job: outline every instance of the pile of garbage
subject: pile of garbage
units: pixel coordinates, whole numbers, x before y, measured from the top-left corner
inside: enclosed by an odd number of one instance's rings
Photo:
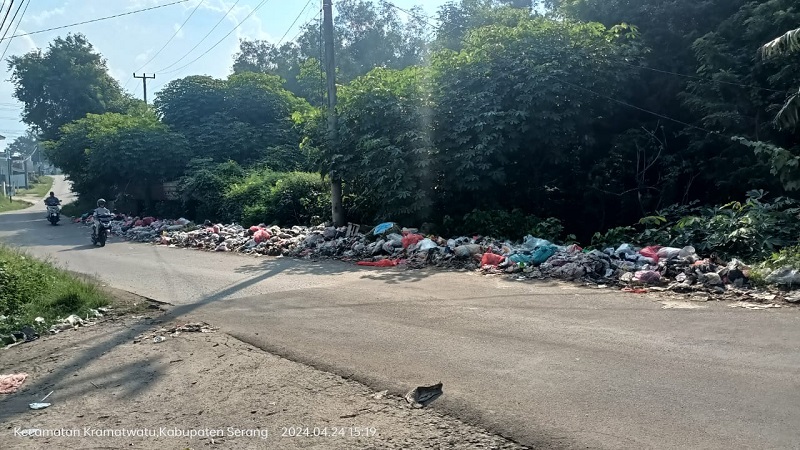
[[[220,252],[233,252],[255,255],[294,257],[306,259],[334,259],[355,262],[360,266],[421,268],[428,267],[474,270],[480,269],[487,273],[504,273],[520,278],[583,280],[599,284],[633,286],[658,286],[677,292],[705,291],[723,293],[729,288],[741,288],[749,284],[752,269],[738,259],[726,262],[700,257],[692,246],[681,248],[653,246],[637,247],[627,243],[615,248],[586,250],[577,245],[561,246],[544,239],[528,236],[520,243],[479,236],[446,239],[439,236],[423,235],[415,229],[403,228],[392,222],[380,224],[367,233],[360,232],[360,226],[351,224],[340,228],[320,226],[283,228],[261,225],[247,228],[235,224],[227,225],[207,223],[198,226],[183,218],[174,221],[120,217],[112,223],[112,233],[128,240],[168,246]],[[800,275],[796,270],[786,269],[772,273],[766,280],[774,284],[799,285]]]

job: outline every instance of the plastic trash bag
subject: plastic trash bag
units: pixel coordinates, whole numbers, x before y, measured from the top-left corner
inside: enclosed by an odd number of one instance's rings
[[[423,239],[423,240],[419,242],[419,247],[418,247],[420,251],[425,251],[430,250],[436,248],[438,248],[438,246],[435,242],[430,239]]]
[[[528,235],[524,239],[523,246],[532,250],[544,246],[552,246],[553,244],[549,241]]]
[[[497,266],[501,264],[506,258],[504,256],[491,253],[484,253],[481,260],[481,266]]]
[[[391,222],[388,222],[377,225],[373,230],[372,234],[377,236],[383,234],[391,229],[395,226],[395,223]]]
[[[773,272],[766,277],[766,281],[771,284],[784,285],[792,286],[793,285],[800,285],[800,271],[787,266]]]

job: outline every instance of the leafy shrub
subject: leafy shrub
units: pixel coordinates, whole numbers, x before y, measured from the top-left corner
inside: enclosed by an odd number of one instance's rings
[[[198,221],[210,220],[215,221],[230,221],[237,215],[237,210],[231,211],[225,201],[224,194],[228,187],[240,181],[245,175],[244,169],[235,162],[231,161],[220,164],[214,164],[208,159],[191,161],[188,173],[180,180],[179,191],[182,197],[185,214],[191,219]]]
[[[616,247],[624,243],[629,243],[635,241],[634,237],[636,234],[636,230],[632,227],[617,227],[609,230],[604,233],[596,232],[592,238],[591,243],[592,248],[602,249],[610,247]]]
[[[251,173],[239,183],[230,186],[225,196],[225,202],[230,205],[230,209],[237,209],[237,215],[245,226],[263,223],[285,225],[308,225],[322,222],[329,215],[330,203],[329,187],[318,174],[299,172],[282,173],[263,170]]]
[[[750,191],[744,203],[732,202],[722,206],[706,208],[688,207],[673,207],[664,214],[643,219],[640,223],[646,227],[633,241],[639,244],[656,244],[680,247],[688,245],[694,246],[701,254],[716,253],[723,257],[736,257],[754,260],[762,259],[784,247],[796,244],[800,233],[800,222],[798,218],[800,207],[796,201],[785,197],[778,197],[771,203],[765,201],[766,191]],[[680,213],[691,212],[691,214],[676,218]]]
[[[528,215],[518,209],[512,211],[494,210],[474,210],[463,217],[460,222],[448,217],[444,219],[443,227],[451,234],[472,235],[476,234],[490,236],[501,239],[520,239],[528,234],[553,241],[558,240],[563,236],[564,228],[560,221],[555,218],[542,219],[532,215]]]

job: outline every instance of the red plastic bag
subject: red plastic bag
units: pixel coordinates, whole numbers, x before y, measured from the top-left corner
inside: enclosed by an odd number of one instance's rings
[[[254,233],[254,239],[256,243],[260,243],[268,241],[271,237],[271,235],[268,231],[260,229]]]
[[[408,234],[402,238],[402,244],[403,248],[407,248],[418,243],[424,239],[424,236],[419,234]]]
[[[663,247],[661,246],[650,246],[644,248],[639,251],[640,254],[648,258],[653,259],[655,263],[658,263],[659,261],[658,251]]]
[[[356,264],[360,266],[385,267],[393,267],[399,264],[397,263],[399,262],[391,260],[386,259],[380,260],[376,262],[366,261],[361,261]]]
[[[504,256],[491,253],[484,253],[481,262],[481,266],[497,266],[505,260]]]
[[[250,234],[254,234],[260,230],[262,229],[257,226],[251,226],[249,229],[249,231],[252,233]]]

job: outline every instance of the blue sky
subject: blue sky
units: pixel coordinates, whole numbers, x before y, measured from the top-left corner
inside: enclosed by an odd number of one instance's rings
[[[130,92],[141,98],[142,93],[141,80],[131,80],[133,71],[151,73],[156,72],[156,80],[148,80],[148,100],[152,102],[155,93],[170,80],[194,74],[204,74],[224,78],[230,71],[233,54],[237,51],[239,38],[264,39],[275,42],[287,33],[287,41],[296,36],[302,24],[313,19],[319,12],[322,0],[312,0],[306,9],[307,0],[267,0],[261,8],[244,20],[262,0],[189,0],[184,3],[144,12],[55,31],[22,36],[12,40],[5,56],[23,54],[36,48],[46,48],[50,41],[69,32],[80,32],[87,36],[97,50],[105,56],[111,73]],[[23,34],[169,3],[176,0],[30,0],[30,5],[21,20],[17,19],[9,32],[9,37],[19,21],[19,27],[15,34]],[[0,133],[8,138],[0,148],[25,131],[26,127],[19,119],[22,106],[12,97],[13,87],[9,80],[10,72],[6,72],[0,87]],[[409,9],[414,6],[420,6],[431,16],[448,0],[392,0],[399,8]],[[197,6],[197,11],[164,50],[151,62],[142,68],[165,44]],[[232,6],[231,12],[199,46],[175,66],[167,68],[188,53],[220,20]],[[201,58],[184,69],[169,73],[192,61],[215,44],[240,23],[239,27]],[[9,41],[2,41],[0,46],[3,50]],[[291,23],[299,16],[297,23],[290,28]],[[21,0],[16,0],[12,14]],[[2,70],[7,70],[3,61]]]

